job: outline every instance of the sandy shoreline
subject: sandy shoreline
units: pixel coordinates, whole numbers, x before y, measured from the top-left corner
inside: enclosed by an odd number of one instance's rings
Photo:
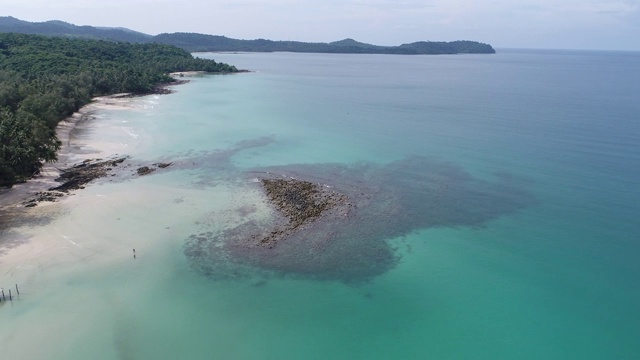
[[[26,207],[24,202],[36,198],[35,194],[60,185],[56,180],[61,174],[63,169],[68,169],[88,159],[81,149],[88,146],[99,152],[90,154],[94,159],[114,155],[101,144],[80,144],[74,133],[86,123],[91,122],[95,114],[102,111],[136,109],[138,100],[145,96],[156,94],[169,94],[173,92],[172,86],[188,83],[186,78],[199,75],[196,71],[172,74],[176,82],[159,86],[154,93],[139,96],[128,93],[115,94],[93,98],[91,102],[69,117],[61,121],[56,128],[56,134],[61,143],[61,147],[57,153],[57,162],[45,163],[42,168],[40,174],[23,183],[16,184],[10,188],[0,188],[0,272],[13,278],[15,270],[31,263],[41,263],[45,258],[67,258],[61,254],[69,251],[69,246],[76,251],[80,249],[77,244],[62,235],[62,240],[49,234],[41,234],[34,238],[30,231],[22,231],[42,221],[50,221],[60,208],[54,205],[64,202],[75,201],[75,197],[65,197],[56,202],[40,202],[37,207]]]
[[[57,154],[59,160],[44,165],[40,174],[24,183],[14,185],[12,188],[0,190],[0,272],[5,280],[11,279],[13,283],[26,283],[28,274],[32,274],[33,267],[54,266],[65,259],[76,259],[84,254],[79,246],[63,235],[55,236],[30,229],[35,224],[50,221],[60,210],[56,203],[44,202],[33,208],[25,207],[24,202],[35,197],[37,193],[61,184],[54,180],[59,177],[62,169],[69,168],[78,162],[77,145],[74,141],[74,130],[81,124],[92,120],[95,113],[102,110],[125,109],[132,108],[134,99],[128,94],[116,94],[111,96],[97,97],[78,111],[58,124],[56,133],[62,145]],[[64,201],[74,201],[74,197],[69,197]]]
[[[44,165],[40,174],[24,183],[16,184],[11,188],[0,190],[0,273],[6,287],[8,279],[12,283],[28,284],[30,278],[40,272],[36,269],[54,267],[69,261],[77,261],[93,254],[84,244],[80,235],[73,236],[72,231],[75,227],[68,228],[65,233],[52,233],[39,231],[39,224],[45,224],[54,220],[65,211],[63,205],[74,207],[76,203],[86,201],[85,197],[65,196],[56,202],[40,201],[36,207],[25,207],[26,201],[34,199],[38,193],[60,185],[56,180],[61,174],[63,169],[68,169],[82,162],[89,157],[94,158],[106,158],[112,155],[109,148],[104,148],[102,144],[84,143],[76,132],[93,125],[96,114],[103,111],[136,109],[141,103],[141,97],[128,94],[115,94],[95,98],[76,113],[60,122],[56,128],[56,134],[62,144],[57,154],[59,160]],[[82,151],[88,146],[95,150],[87,154]],[[108,257],[101,262],[114,260]]]
[[[72,145],[72,132],[79,124],[91,120],[95,112],[103,110],[124,109],[131,108],[132,97],[129,93],[98,97],[94,98],[91,103],[87,104],[71,116],[61,121],[56,128],[56,134],[62,145],[57,154],[58,160],[52,163],[45,163],[41,170],[40,174],[29,180],[24,183],[15,184],[12,188],[0,190],[0,212],[4,210],[25,208],[22,203],[36,193],[60,184],[54,180],[59,177],[62,169],[68,168],[74,165]]]
[[[131,109],[132,105],[132,100],[141,97],[128,93],[122,93],[105,96],[95,97],[91,102],[69,117],[61,121],[56,128],[56,134],[62,145],[57,154],[57,161],[44,164],[39,174],[24,183],[15,184],[12,188],[0,188],[0,231],[3,227],[2,220],[3,213],[9,210],[24,209],[23,202],[32,197],[38,192],[44,191],[59,184],[54,180],[61,175],[61,169],[68,168],[78,163],[73,161],[72,140],[72,133],[79,124],[91,120],[94,113],[103,110]],[[156,88],[158,94],[168,94],[173,91],[169,87],[190,82],[185,78],[206,74],[206,72],[198,71],[186,71],[182,72],[169,73],[176,81]]]
[[[179,78],[197,76],[207,74],[205,71],[184,71],[182,72],[178,72],[170,73],[169,75],[173,77],[175,79],[179,81]]]

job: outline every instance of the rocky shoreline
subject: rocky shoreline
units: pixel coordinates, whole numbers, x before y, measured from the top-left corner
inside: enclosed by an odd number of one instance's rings
[[[25,207],[33,207],[44,201],[53,202],[67,194],[69,189],[63,192],[66,183],[78,180],[80,184],[73,189],[80,189],[87,183],[95,179],[107,176],[108,168],[112,168],[108,164],[118,159],[105,160],[103,164],[100,160],[86,160],[80,164],[74,164],[70,162],[74,152],[71,142],[71,134],[78,124],[91,119],[94,113],[103,109],[113,107],[127,107],[129,99],[152,94],[170,94],[175,91],[171,87],[187,83],[189,79],[179,79],[174,74],[174,82],[159,85],[149,94],[142,95],[127,93],[115,94],[93,98],[89,104],[84,106],[77,112],[60,122],[56,128],[56,135],[63,145],[57,154],[57,162],[44,164],[39,174],[23,183],[18,183],[6,188],[0,188],[0,221],[7,212],[12,213]],[[137,175],[146,175],[158,168],[163,168],[159,163],[151,166],[142,166]],[[79,181],[83,176],[87,181]],[[187,77],[194,74],[184,73]],[[56,182],[62,182],[62,185],[56,185]],[[80,168],[84,168],[79,172]]]
[[[54,180],[62,184],[36,193],[33,198],[28,199],[21,204],[27,207],[35,207],[41,202],[54,202],[68,194],[73,190],[84,189],[86,185],[94,180],[111,176],[116,176],[114,170],[118,167],[124,169],[131,167],[131,164],[123,164],[129,157],[118,157],[116,158],[107,160],[97,159],[95,160],[89,159],[68,169],[61,170],[61,175]],[[128,173],[125,171],[125,176],[141,176],[149,174],[158,169],[163,169],[172,165],[172,163],[156,163],[139,167],[133,171]]]

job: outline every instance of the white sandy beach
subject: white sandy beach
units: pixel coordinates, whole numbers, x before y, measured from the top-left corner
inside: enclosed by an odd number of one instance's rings
[[[20,203],[37,192],[45,190],[57,184],[54,180],[60,175],[61,170],[69,167],[83,160],[82,155],[76,152],[72,149],[73,133],[79,124],[85,123],[91,121],[96,111],[105,110],[130,109],[134,107],[135,98],[130,97],[129,94],[117,94],[111,96],[97,97],[89,104],[83,107],[76,113],[60,122],[56,129],[57,137],[61,141],[62,145],[58,153],[58,158],[56,162],[50,163],[45,163],[40,174],[24,183],[15,184],[11,189],[5,189],[0,191],[0,209],[6,206],[21,207]],[[100,150],[107,154],[109,149],[104,148]],[[93,148],[98,144],[91,144]]]
[[[102,135],[91,136],[88,142],[83,138],[83,133],[102,130],[115,131],[110,127],[101,123],[101,112],[126,111],[143,112],[152,107],[159,95],[151,95],[146,97],[132,96],[126,93],[95,98],[76,113],[60,122],[56,129],[57,137],[62,143],[56,162],[44,164],[40,174],[24,183],[14,185],[12,188],[0,190],[0,215],[9,214],[32,219],[57,218],[61,212],[68,213],[69,209],[95,202],[99,207],[101,202],[118,201],[125,202],[143,199],[107,199],[96,190],[89,188],[79,191],[74,191],[55,202],[39,202],[37,207],[27,208],[22,204],[27,200],[33,198],[34,194],[58,185],[55,179],[59,177],[62,170],[78,164],[88,159],[106,159],[111,157],[127,155],[128,143],[114,142]],[[18,276],[16,270],[34,266],[44,268],[57,263],[87,258],[94,250],[87,252],[81,242],[82,233],[68,234],[64,232],[50,233],[39,232],[38,227],[18,223],[17,228],[6,229],[4,238],[0,240],[0,271],[3,281],[15,282],[22,279],[12,279],[14,275]],[[138,135],[123,124],[117,127],[117,132],[126,132],[122,136],[134,142],[138,142]],[[177,81],[185,81],[179,77],[198,76],[201,72],[183,72],[172,74]],[[169,196],[181,197],[169,189],[162,189]],[[95,223],[94,218],[87,217],[87,223]],[[126,123],[126,120],[117,120],[118,123]],[[91,232],[91,228],[82,230]],[[0,286],[9,285],[0,282]],[[101,216],[93,214],[96,219]]]
[[[81,147],[87,145],[77,143],[74,133],[80,125],[90,125],[96,112],[107,110],[123,110],[135,108],[137,99],[125,94],[117,94],[110,96],[98,97],[68,118],[60,122],[56,130],[58,138],[62,143],[57,162],[45,164],[39,175],[22,184],[16,184],[12,188],[3,190],[0,194],[0,210],[14,214],[34,219],[55,217],[64,208],[73,207],[72,203],[83,200],[75,196],[65,196],[54,203],[41,201],[35,208],[27,208],[21,203],[38,193],[59,184],[55,180],[60,174],[62,169],[68,168],[86,159],[89,155],[76,151]],[[80,244],[74,241],[74,237],[64,234],[38,233],[38,229],[26,224],[4,234],[5,238],[0,241],[0,272],[4,281],[17,282],[23,278],[18,274],[31,267],[47,268],[61,261],[68,256],[82,258],[87,256]],[[102,157],[112,156],[113,149],[98,143],[90,143],[93,150],[90,155],[95,155],[95,151],[100,151]]]

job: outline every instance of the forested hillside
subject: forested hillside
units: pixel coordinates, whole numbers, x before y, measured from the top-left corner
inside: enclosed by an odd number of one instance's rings
[[[264,39],[250,40],[240,40],[219,36],[194,33],[173,33],[169,34],[160,34],[152,38],[154,42],[173,45],[191,52],[240,51],[253,52],[277,52],[326,53],[374,54],[418,55],[427,54],[467,54],[471,53],[484,54],[491,54],[496,52],[490,45],[473,41],[433,42],[418,42],[396,46],[380,46],[358,42],[352,39],[347,39],[329,43],[319,43],[288,41],[276,41]]]
[[[54,20],[43,22],[31,22],[25,21],[9,16],[0,17],[0,32],[13,33],[36,34],[54,36],[62,36],[83,38],[99,40],[107,40],[128,42],[135,43],[151,43],[154,36],[123,28],[101,28],[90,26],[79,26],[58,20]]]
[[[137,94],[152,93],[158,86],[174,81],[167,73],[182,71],[203,71],[215,73],[237,72],[235,67],[210,60],[195,58],[185,51],[169,45],[153,44],[136,44],[31,35],[0,33],[0,186],[8,185],[25,180],[38,172],[44,161],[54,161],[60,144],[54,132],[58,122],[72,114],[96,96],[126,92]]]
[[[376,54],[392,54],[409,55],[432,54],[491,54],[496,52],[491,45],[474,41],[454,41],[450,42],[432,41],[424,41],[405,44],[398,46],[381,46],[363,43],[350,39],[346,39],[328,43],[322,43],[291,41],[277,41],[265,39],[248,40],[234,39],[223,36],[192,33],[167,33],[154,36],[122,28],[99,28],[88,26],[79,26],[55,20],[35,23],[24,21],[11,17],[0,17],[0,32],[10,32],[59,36],[92,38],[139,43],[159,43],[177,46],[190,52],[240,51],[253,52],[277,52],[331,53]]]

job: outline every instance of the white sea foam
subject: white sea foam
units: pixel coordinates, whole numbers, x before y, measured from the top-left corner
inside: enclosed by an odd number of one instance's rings
[[[124,132],[128,134],[131,137],[135,139],[138,139],[139,137],[139,135],[135,133],[134,129],[130,127],[126,127],[122,128]]]

